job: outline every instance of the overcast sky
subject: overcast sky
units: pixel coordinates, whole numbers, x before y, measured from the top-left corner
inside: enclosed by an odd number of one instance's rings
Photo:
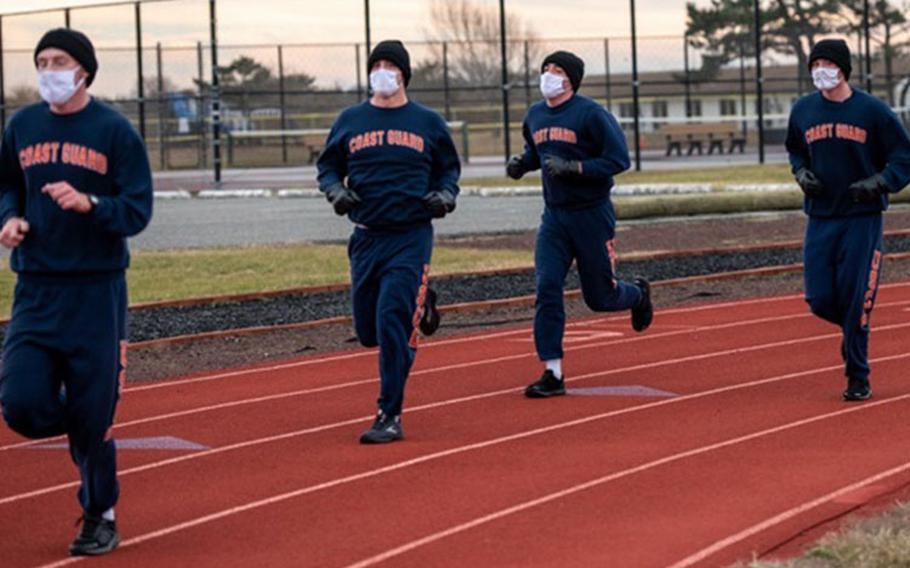
[[[363,0],[218,0],[219,40],[223,44],[262,44],[270,47],[220,51],[222,65],[243,54],[277,70],[276,44],[285,44],[284,64],[286,73],[306,73],[316,76],[318,86],[352,86],[357,65],[353,43],[364,42]],[[545,44],[541,49],[570,49],[586,60],[589,74],[604,72],[604,49],[602,40],[569,42],[568,38],[621,38],[629,36],[629,0],[506,0],[507,12],[523,19],[540,38],[558,38],[562,41]],[[197,73],[196,42],[208,43],[208,0],[177,0],[160,2],[145,2],[142,9],[145,76],[154,77],[156,62],[154,47],[158,41],[165,48],[162,69],[172,88],[191,88]],[[98,56],[102,70],[92,89],[105,96],[125,96],[135,89],[134,8],[132,4],[117,6],[85,8],[71,11],[71,26],[87,33],[97,48],[126,47],[122,50],[101,49]],[[673,36],[665,40],[642,41],[639,46],[641,70],[682,68],[682,35],[685,19],[685,0],[637,0],[639,36]],[[64,24],[63,11],[40,14],[3,16],[4,68],[8,89],[35,82],[31,51],[44,31]],[[391,37],[414,41],[426,38],[431,0],[371,0],[372,42]],[[0,15],[20,11],[92,4],[99,0],[0,0]],[[610,42],[611,69],[621,73],[629,64],[629,42],[620,40]],[[425,46],[408,44],[415,63],[433,55]],[[287,44],[338,43],[337,47],[287,48]],[[473,0],[496,12],[499,0]],[[174,50],[174,46],[188,46],[192,49]]]
[[[363,0],[219,0],[219,28],[222,41],[226,43],[323,42],[355,42],[363,39]],[[629,0],[506,0],[507,10],[524,18],[541,37],[613,37],[629,35]],[[207,31],[208,0],[177,0],[163,3],[150,2],[142,9],[149,41],[194,43],[204,37]],[[421,39],[428,20],[429,0],[371,0],[373,38],[394,37],[413,40]],[[72,12],[73,27],[89,29],[97,44],[128,45],[132,40],[132,6],[84,9]],[[685,17],[685,0],[638,0],[638,32],[643,35],[679,35],[683,32]],[[7,45],[24,46],[32,45],[39,30],[62,23],[62,14],[9,17],[4,18],[4,40]],[[91,4],[98,0],[0,0],[0,13]],[[495,9],[498,5],[498,0],[476,0]]]

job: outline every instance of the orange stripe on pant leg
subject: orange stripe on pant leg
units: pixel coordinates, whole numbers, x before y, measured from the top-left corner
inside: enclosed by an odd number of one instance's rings
[[[610,261],[611,270],[612,276],[612,282],[614,288],[618,286],[618,282],[616,278],[616,270],[617,256],[615,248],[614,239],[611,239],[606,242],[606,247]]]
[[[882,261],[882,254],[880,250],[875,250],[871,264],[867,289],[864,298],[863,312],[861,318],[860,327],[868,327],[870,315],[874,306],[874,301],[879,279]]]
[[[117,399],[119,400],[127,379],[128,347],[128,340],[121,340],[119,343],[119,358],[120,370],[117,379],[118,383],[117,388]],[[107,431],[104,438],[106,440],[110,440],[112,436],[113,420]]]
[[[409,343],[409,346],[414,349],[418,349],[419,339],[419,324],[424,312],[424,306],[428,284],[429,270],[429,264],[424,264],[423,271],[421,278],[421,282],[416,300],[416,308],[412,320],[412,332]]]

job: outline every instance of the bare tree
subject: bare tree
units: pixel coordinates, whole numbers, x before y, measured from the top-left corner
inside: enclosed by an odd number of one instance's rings
[[[893,106],[895,102],[895,87],[894,66],[895,60],[910,57],[910,22],[906,15],[910,9],[910,2],[904,1],[898,7],[893,0],[874,0],[870,5],[870,39],[874,47],[871,55],[876,59],[883,61],[886,86],[889,103]],[[843,33],[854,35],[858,38],[860,47],[864,45],[862,37],[864,33],[864,5],[862,0],[845,0],[843,10],[844,24],[840,29]],[[857,50],[857,55],[862,56],[862,50]]]
[[[490,86],[499,84],[501,77],[500,34],[500,23],[498,10],[473,0],[433,0],[430,7],[430,25],[425,31],[425,35],[432,43],[431,48],[435,61],[443,61],[442,42],[448,43],[448,57],[449,73],[453,82],[474,86]],[[533,66],[541,57],[539,44],[535,43],[537,35],[529,24],[516,14],[507,14],[508,66],[510,77],[523,76],[525,57],[522,41],[528,41],[528,58]]]

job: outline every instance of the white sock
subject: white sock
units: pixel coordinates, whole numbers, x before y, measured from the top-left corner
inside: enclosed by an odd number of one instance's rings
[[[115,513],[113,508],[110,508],[102,514],[102,518],[108,521],[114,522],[115,520]]]
[[[562,377],[561,359],[552,359],[545,361],[546,369],[552,371],[557,379],[561,379]]]

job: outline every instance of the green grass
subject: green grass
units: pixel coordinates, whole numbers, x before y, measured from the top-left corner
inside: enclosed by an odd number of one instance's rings
[[[902,504],[882,516],[856,523],[840,532],[827,535],[799,558],[783,561],[758,561],[736,564],[737,568],[890,568],[910,566],[910,505]]]
[[[303,245],[200,250],[185,250],[156,252],[142,251],[134,253],[128,278],[131,303],[257,292],[288,288],[349,282],[349,268],[345,247],[341,245]],[[437,247],[433,256],[432,275],[469,271],[530,266],[533,262],[532,251],[495,250]],[[0,272],[0,317],[9,317],[15,275],[7,269]]]
[[[769,165],[757,165],[753,165],[660,171],[626,172],[616,178],[616,184],[669,183],[708,183],[723,186],[730,184],[751,183],[793,183],[793,177],[787,164]],[[523,186],[539,183],[538,177],[529,177],[516,181],[503,177],[483,178],[465,180],[464,185],[489,187],[508,186]]]

